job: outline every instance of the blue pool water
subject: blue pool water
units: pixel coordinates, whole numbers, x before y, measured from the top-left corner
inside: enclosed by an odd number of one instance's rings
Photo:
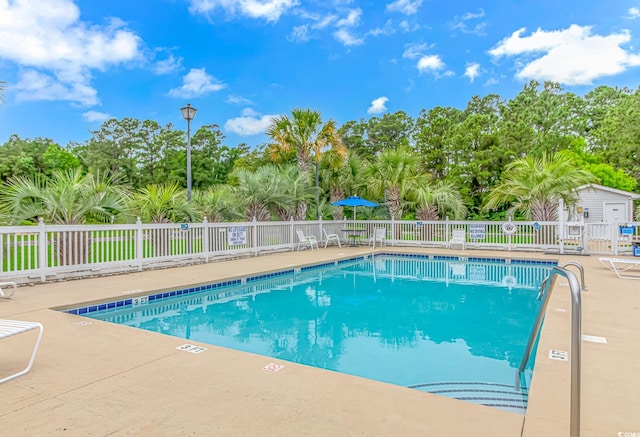
[[[460,260],[456,258],[429,259],[412,256],[375,255],[377,257],[323,265],[288,274],[280,273],[205,290],[189,289],[176,296],[165,293],[67,311],[77,314],[165,334],[373,379],[518,412],[524,412],[532,368],[528,369],[520,389],[514,387],[515,377],[539,304],[536,297],[541,282],[554,264],[482,259]]]

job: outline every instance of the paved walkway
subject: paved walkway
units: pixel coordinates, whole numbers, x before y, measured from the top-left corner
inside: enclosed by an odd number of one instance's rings
[[[130,290],[148,291],[208,282],[366,253],[371,249],[347,247],[284,253],[170,269],[20,287],[12,300],[0,300],[0,318],[37,321],[45,324],[45,334],[32,372],[0,386],[2,397],[0,412],[1,434],[15,436],[125,436],[298,435],[509,436],[567,436],[569,427],[569,362],[548,360],[548,349],[569,350],[569,289],[559,281],[551,302],[540,342],[527,415],[519,415],[370,380],[286,362],[283,370],[271,374],[262,368],[274,359],[208,345],[205,353],[191,354],[175,349],[185,340],[109,323],[77,317],[49,309],[89,301],[118,298]],[[402,248],[403,252],[505,257],[577,260],[586,266],[588,291],[583,296],[583,334],[607,337],[608,344],[583,342],[582,436],[617,436],[619,432],[640,432],[640,281],[620,280],[593,257],[564,257],[516,252],[456,251]],[[0,372],[4,375],[21,368],[29,354],[35,331],[0,341]]]

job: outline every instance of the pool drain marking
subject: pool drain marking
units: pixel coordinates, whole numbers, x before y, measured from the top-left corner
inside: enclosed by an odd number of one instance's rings
[[[567,361],[568,359],[568,354],[566,351],[562,351],[553,349],[549,349],[549,358],[554,360],[563,361]]]
[[[83,321],[75,323],[76,326],[83,326],[90,325],[93,323],[90,321]]]
[[[586,335],[582,335],[582,340],[585,341],[590,342],[603,344],[607,344],[607,340],[605,337],[599,336]]]
[[[190,344],[184,344],[180,346],[176,348],[176,349],[192,353],[199,353],[203,352],[207,350],[207,348],[202,347]]]
[[[284,365],[275,363],[271,363],[262,368],[264,370],[272,372],[276,372],[280,370],[285,367]]]

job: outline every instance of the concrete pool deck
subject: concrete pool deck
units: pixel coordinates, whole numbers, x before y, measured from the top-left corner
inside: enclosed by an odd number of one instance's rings
[[[208,350],[196,355],[175,349],[186,340],[59,312],[51,309],[91,301],[120,298],[129,290],[151,291],[236,277],[369,253],[371,249],[347,247],[284,253],[168,269],[20,287],[11,300],[0,299],[0,318],[41,322],[46,329],[32,372],[1,385],[0,419],[2,434],[16,436],[101,436],[322,435],[511,436],[569,436],[569,362],[549,360],[548,349],[570,350],[570,295],[565,281],[559,279],[549,305],[538,349],[527,414],[520,415],[366,379],[204,344]],[[607,344],[582,341],[582,436],[615,436],[640,430],[640,281],[619,279],[593,256],[586,257],[517,252],[463,251],[384,247],[384,251],[508,258],[530,258],[581,262],[585,268],[588,291],[583,294],[583,334],[606,337]],[[32,332],[0,340],[0,372],[2,376],[24,368],[37,333]],[[286,366],[278,372],[267,372],[262,368],[273,361]]]

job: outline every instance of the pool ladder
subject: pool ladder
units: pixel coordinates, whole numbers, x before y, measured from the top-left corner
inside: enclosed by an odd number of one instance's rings
[[[543,281],[537,298],[542,301],[537,315],[535,324],[530,334],[526,349],[519,368],[517,377],[518,381],[526,366],[543,320],[550,295],[558,276],[562,276],[566,278],[569,284],[572,299],[571,316],[571,351],[570,355],[571,367],[570,426],[570,437],[580,437],[580,431],[581,362],[581,287],[574,273],[564,268],[568,265],[577,266],[581,272],[582,290],[586,290],[584,283],[584,270],[578,262],[568,262],[561,267],[557,266],[553,267],[548,275]]]

